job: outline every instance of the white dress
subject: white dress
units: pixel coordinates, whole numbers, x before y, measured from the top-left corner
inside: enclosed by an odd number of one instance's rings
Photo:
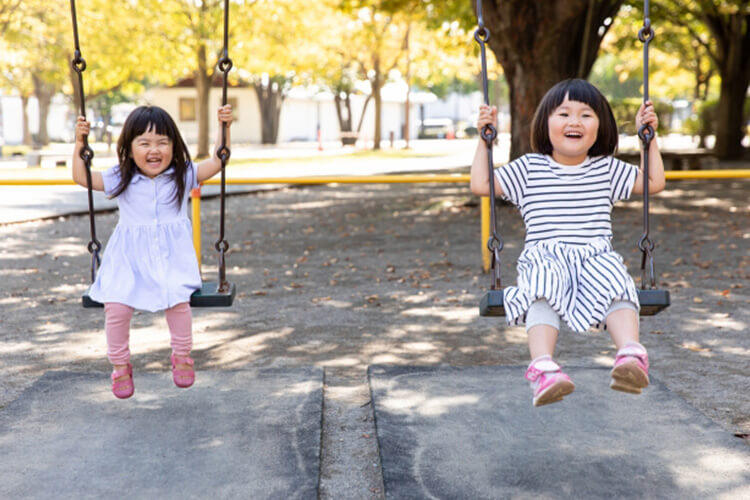
[[[114,302],[125,304],[136,309],[151,311],[163,310],[190,299],[190,295],[201,286],[201,278],[193,243],[191,222],[187,215],[187,200],[190,190],[197,187],[197,173],[195,165],[191,163],[186,171],[185,196],[179,205],[175,204],[174,193],[176,186],[171,178],[173,171],[172,166],[153,179],[137,172],[126,189],[117,198],[119,210],[119,220],[105,248],[100,268],[89,293],[91,298],[99,303]],[[103,172],[104,194],[111,195],[118,184],[120,176],[119,167],[115,167]]]
[[[616,201],[630,197],[639,168],[612,157],[588,157],[581,165],[567,166],[557,164],[551,157],[538,154],[527,154],[494,171],[506,198],[519,207],[526,226],[525,246],[517,262],[517,285],[504,288],[504,304],[508,323],[514,325],[523,324],[528,307],[536,300],[544,298],[573,331],[585,331],[591,326],[601,326],[610,304],[616,300],[628,300],[639,307],[637,292],[632,278],[628,273],[621,256],[612,249],[611,210]]]

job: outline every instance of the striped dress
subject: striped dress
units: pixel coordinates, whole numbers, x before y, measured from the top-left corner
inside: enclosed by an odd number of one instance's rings
[[[613,300],[628,300],[639,306],[635,285],[620,256],[612,248],[611,210],[616,201],[629,198],[638,172],[638,167],[607,156],[587,158],[581,165],[565,166],[556,163],[549,155],[527,154],[494,171],[504,194],[503,198],[518,206],[526,227],[525,245],[517,264],[517,285],[504,288],[504,302],[508,324],[515,325],[523,323],[529,306],[536,300],[544,298],[572,330],[582,332],[592,326],[601,327],[606,312]]]

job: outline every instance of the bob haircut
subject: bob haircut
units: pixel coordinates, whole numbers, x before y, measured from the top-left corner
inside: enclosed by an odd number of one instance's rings
[[[185,195],[185,179],[187,170],[191,160],[188,148],[183,139],[173,119],[164,109],[156,106],[140,106],[129,114],[123,126],[117,145],[117,150],[120,172],[120,181],[113,193],[112,198],[116,197],[126,190],[135,174],[139,170],[131,155],[131,147],[134,140],[139,136],[149,131],[166,136],[170,139],[172,146],[172,162],[169,166],[174,168],[171,176],[176,185],[174,201],[179,207]]]
[[[589,156],[613,155],[617,150],[618,142],[618,132],[616,122],[610,106],[607,100],[595,86],[582,79],[566,79],[553,86],[545,95],[536,110],[531,127],[531,145],[533,152],[549,155],[553,153],[553,146],[549,138],[548,119],[555,109],[560,106],[567,96],[569,100],[585,103],[593,109],[599,120],[599,126],[596,140],[588,152]]]

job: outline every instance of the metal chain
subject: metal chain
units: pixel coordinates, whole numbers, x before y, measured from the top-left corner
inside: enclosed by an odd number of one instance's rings
[[[642,271],[641,288],[646,289],[647,276],[651,288],[655,288],[656,282],[652,252],[655,246],[654,242],[649,237],[649,151],[651,142],[655,135],[654,129],[649,124],[643,124],[639,127],[638,134],[643,146],[643,211],[643,233],[638,242],[638,247],[642,253],[641,269]],[[643,51],[643,103],[649,100],[649,44],[654,37],[654,33],[649,16],[649,0],[644,0],[644,23],[638,34],[638,39],[644,44]]]
[[[96,235],[91,168],[94,153],[88,142],[88,138],[86,135],[83,139],[84,144],[79,154],[85,165],[87,184],[91,239],[87,246],[88,250],[92,255],[91,268],[91,278],[92,284],[95,280],[97,271],[100,264],[100,253],[102,246]],[[77,73],[78,81],[78,96],[80,100],[80,115],[86,118],[86,109],[82,74],[86,67],[86,61],[82,58],[79,43],[75,0],[70,0],[75,48],[74,57],[71,61],[71,67]]]
[[[215,242],[215,247],[219,254],[218,272],[219,292],[224,293],[229,290],[229,285],[226,278],[225,254],[229,248],[229,244],[225,239],[225,195],[226,173],[226,165],[229,159],[231,152],[226,143],[227,124],[222,121],[222,127],[221,144],[216,153],[221,161],[220,209],[220,230],[219,239]],[[222,56],[217,63],[218,69],[223,72],[222,106],[227,105],[227,96],[228,74],[234,64],[228,56],[228,35],[229,13],[229,0],[225,0],[224,5],[224,32]]]
[[[500,253],[504,245],[497,229],[498,219],[497,221],[493,160],[493,143],[498,134],[494,124],[486,124],[479,133],[486,144],[488,166],[490,202],[490,216],[491,234],[487,243],[488,249],[492,252],[491,263],[491,290],[497,290],[502,288],[501,279],[501,268]],[[480,45],[483,96],[485,105],[489,105],[488,78],[486,52],[486,44],[490,37],[490,32],[484,24],[482,9],[482,0],[477,0],[477,9],[478,27],[474,34],[474,38]]]

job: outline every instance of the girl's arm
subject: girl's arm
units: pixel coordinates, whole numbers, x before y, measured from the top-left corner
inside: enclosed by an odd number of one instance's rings
[[[479,115],[477,122],[477,128],[480,134],[473,162],[471,166],[470,175],[470,188],[473,193],[480,196],[488,196],[490,191],[489,183],[491,178],[494,183],[495,191],[496,196],[500,197],[503,193],[502,189],[494,174],[488,166],[488,161],[487,148],[484,140],[481,136],[481,132],[483,127],[488,124],[496,125],[497,121],[497,109],[483,104],[480,106]]]
[[[75,142],[72,165],[72,179],[78,184],[84,187],[88,187],[85,163],[80,155],[82,149],[84,145],[84,139],[88,136],[90,129],[90,123],[82,116],[77,117],[75,132]],[[92,190],[104,191],[104,185],[101,173],[91,170]]]
[[[648,178],[649,190],[649,194],[657,193],[663,190],[665,186],[665,178],[663,162],[655,136],[650,143],[648,153],[649,173]],[[651,101],[647,101],[641,105],[636,117],[636,126],[639,130],[642,124],[648,124],[656,131],[658,124],[658,119]],[[637,194],[642,194],[644,190],[644,174],[643,170],[644,156],[644,152],[641,150],[641,165],[633,188],[632,193]]]
[[[231,105],[227,104],[218,108],[218,118],[219,126],[217,132],[217,136],[214,148],[214,154],[208,159],[204,160],[197,165],[197,182],[200,183],[212,177],[221,170],[221,159],[217,156],[218,149],[221,145],[222,137],[222,124],[226,122],[226,140],[225,144],[227,148],[231,148],[230,133],[231,125],[233,118]]]

